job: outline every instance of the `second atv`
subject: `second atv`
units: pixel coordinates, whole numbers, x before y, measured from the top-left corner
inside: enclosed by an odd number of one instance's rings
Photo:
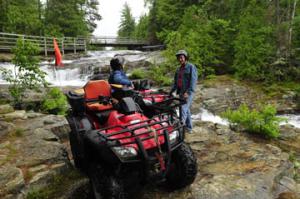
[[[71,109],[67,117],[71,130],[69,135],[71,148],[75,164],[75,166],[88,175],[92,186],[93,194],[96,199],[103,198],[131,198],[144,185],[148,182],[164,182],[170,189],[179,189],[189,185],[194,181],[197,173],[197,162],[192,150],[184,141],[184,128],[179,117],[172,111],[164,111],[150,118],[144,115],[131,97],[124,97],[118,100],[112,99],[111,87],[106,81],[102,80],[88,82],[83,89],[85,93],[78,93],[71,91],[67,94]],[[173,98],[168,101],[168,105],[170,110],[180,107],[182,103],[179,99]]]

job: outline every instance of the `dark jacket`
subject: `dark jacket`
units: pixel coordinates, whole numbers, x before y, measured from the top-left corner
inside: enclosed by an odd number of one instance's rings
[[[111,84],[119,84],[124,85],[131,86],[131,82],[126,75],[123,70],[116,70],[112,72],[109,77],[108,82]]]
[[[191,93],[195,92],[196,84],[197,84],[198,76],[196,67],[192,64],[190,63],[186,63],[184,70],[182,82],[182,88],[179,88],[177,84],[178,82],[178,78],[180,70],[180,67],[177,69],[174,77],[174,82],[171,91],[172,92],[176,91],[178,95],[179,94],[182,94],[186,92],[190,95]]]

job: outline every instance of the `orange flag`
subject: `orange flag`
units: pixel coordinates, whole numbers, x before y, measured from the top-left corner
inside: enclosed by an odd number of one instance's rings
[[[54,49],[55,55],[55,66],[63,66],[62,60],[62,56],[59,48],[55,38],[53,38]]]

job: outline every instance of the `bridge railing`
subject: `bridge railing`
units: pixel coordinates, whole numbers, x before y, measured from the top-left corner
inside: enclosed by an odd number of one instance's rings
[[[89,44],[95,45],[100,44],[107,45],[111,44],[128,45],[147,45],[148,43],[147,41],[143,40],[136,39],[132,38],[118,37],[112,37],[102,36],[100,37],[90,37],[89,40]]]
[[[16,43],[18,39],[22,39],[25,41],[29,41],[38,45],[39,46],[41,51],[44,52],[45,56],[47,56],[49,52],[53,52],[54,51],[53,42],[53,37],[47,37],[35,36],[18,34],[6,33],[0,32],[0,51],[11,51],[13,47],[15,47]],[[86,51],[87,49],[86,43],[86,39],[82,37],[63,37],[59,38],[56,38],[58,44],[63,54],[67,51],[76,53],[79,51]]]

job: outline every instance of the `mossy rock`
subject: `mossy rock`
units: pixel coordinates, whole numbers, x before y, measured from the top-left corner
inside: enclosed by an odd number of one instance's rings
[[[14,109],[11,105],[7,104],[3,104],[5,105],[0,105],[0,114],[4,114],[14,112]]]

